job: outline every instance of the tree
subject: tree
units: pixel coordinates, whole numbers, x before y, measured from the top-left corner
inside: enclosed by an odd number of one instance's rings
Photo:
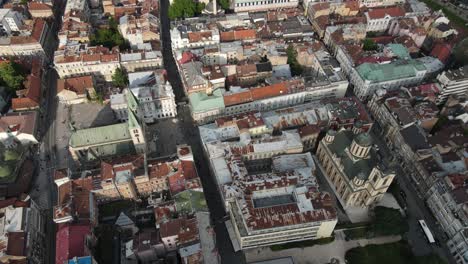
[[[221,7],[225,10],[231,9],[230,8],[229,0],[220,0],[219,3]]]
[[[288,56],[287,62],[290,66],[291,72],[293,76],[297,76],[302,74],[303,70],[302,66],[298,63],[297,58],[297,53],[293,46],[291,45],[289,45],[287,49],[287,58]]]
[[[0,78],[5,85],[6,85],[9,90],[13,92],[23,87],[23,83],[25,79],[24,74],[24,72],[20,65],[14,62],[7,62],[0,64]]]
[[[183,18],[193,17],[200,14],[205,7],[204,3],[197,3],[191,0],[174,0],[170,7],[169,6],[169,11],[168,16],[169,14],[170,19]]]
[[[128,43],[123,37],[118,30],[118,25],[116,20],[112,17],[110,17],[108,23],[110,28],[104,29],[98,29],[95,34],[91,35],[90,38],[91,45],[101,45],[110,49],[116,46],[123,50],[128,48]]]
[[[121,68],[117,68],[113,74],[112,77],[112,82],[114,86],[122,88],[127,86],[128,84],[128,76],[126,72],[122,69]]]
[[[363,45],[363,49],[366,51],[375,50],[379,47],[378,46],[372,39],[366,38],[365,40],[364,38]]]
[[[396,235],[400,235],[408,231],[408,225],[398,209],[389,208],[380,206],[376,206],[374,210],[375,215],[375,219],[372,224],[371,229],[375,235],[379,236]]]

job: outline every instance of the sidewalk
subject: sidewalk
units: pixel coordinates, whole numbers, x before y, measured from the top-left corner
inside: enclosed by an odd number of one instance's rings
[[[271,251],[269,247],[246,250],[244,252],[248,263],[258,261],[291,256],[293,257],[295,263],[306,264],[328,264],[331,258],[337,258],[341,263],[345,263],[344,261],[345,253],[350,249],[371,244],[383,244],[396,242],[401,240],[401,236],[392,236],[380,237],[369,239],[365,239],[346,241],[344,239],[344,235],[342,231],[335,231],[335,241],[329,244],[323,245],[317,245],[305,248],[304,249],[300,248],[289,249],[280,251]]]

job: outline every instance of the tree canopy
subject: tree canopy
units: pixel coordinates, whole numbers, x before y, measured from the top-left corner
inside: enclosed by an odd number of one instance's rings
[[[431,264],[446,264],[446,262],[436,255],[414,256],[409,245],[404,240],[399,242],[379,245],[368,245],[364,247],[360,247],[354,248],[346,252],[345,257],[348,264],[373,264],[377,263],[382,264]]]
[[[228,10],[230,7],[229,0],[220,0],[219,2],[220,6],[225,10]]]
[[[193,17],[200,14],[205,7],[204,3],[195,2],[192,0],[174,0],[170,7],[169,8],[169,12],[168,14],[170,19],[182,18],[186,18]]]
[[[406,220],[402,216],[398,209],[389,208],[380,206],[376,206],[374,210],[375,215],[375,219],[372,225],[372,230],[375,234],[380,236],[395,235],[400,235],[408,231],[408,225]]]
[[[114,86],[122,88],[127,86],[128,84],[128,76],[126,72],[122,69],[121,68],[117,68],[113,74],[112,77],[112,82]]]
[[[297,60],[297,53],[293,46],[291,45],[289,45],[287,49],[287,58],[288,56],[287,63],[289,64],[291,71],[292,75],[295,76],[301,75],[303,71],[303,67],[299,63]]]
[[[123,50],[128,48],[128,43],[123,37],[118,30],[118,23],[113,17],[109,17],[109,28],[103,29],[98,29],[94,34],[90,36],[91,45],[101,45],[110,49],[116,46]]]
[[[5,62],[1,64],[0,65],[0,78],[3,84],[12,92],[22,88],[23,87],[23,83],[25,79],[25,74],[21,66],[18,64],[14,62],[10,61],[11,62]]]
[[[363,49],[366,51],[374,50],[378,49],[378,45],[371,39],[367,38],[365,40],[364,38],[363,45]]]

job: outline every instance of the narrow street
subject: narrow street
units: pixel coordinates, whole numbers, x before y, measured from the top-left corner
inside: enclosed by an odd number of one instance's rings
[[[214,221],[218,252],[221,258],[221,263],[226,264],[241,264],[246,262],[242,251],[234,252],[225,224],[221,220],[225,215],[224,207],[221,201],[220,193],[217,191],[217,187],[215,182],[209,171],[208,164],[203,152],[199,135],[199,131],[192,120],[189,107],[186,105],[178,108],[178,117],[185,142],[179,142],[189,144],[192,148],[198,172],[202,182],[206,199],[210,210],[211,216]],[[170,23],[168,15],[169,0],[160,0],[161,37],[163,48],[164,65],[168,75],[168,78],[174,90],[176,97],[178,103],[185,97],[180,77],[172,54],[170,34]]]
[[[408,241],[412,248],[414,253],[419,256],[434,253],[450,261],[450,263],[454,263],[453,257],[450,254],[445,242],[445,235],[436,223],[436,221],[432,214],[422,199],[418,196],[417,192],[414,188],[409,176],[405,174],[398,164],[397,171],[397,182],[400,188],[406,195],[405,204],[406,202],[406,211],[408,216],[409,230],[407,237]],[[375,124],[371,132],[376,143],[379,147],[380,151],[384,153],[384,155],[392,155],[380,133],[380,129],[378,125]],[[429,244],[418,221],[418,220],[424,219],[431,231],[440,245],[434,244]]]
[[[44,81],[41,104],[40,117],[38,124],[38,137],[40,144],[38,155],[34,155],[35,163],[39,165],[38,171],[34,179],[33,188],[30,194],[31,198],[36,202],[41,209],[41,213],[45,224],[45,254],[43,258],[44,263],[55,264],[55,240],[56,226],[53,220],[53,207],[57,198],[57,194],[53,178],[55,167],[54,157],[55,135],[55,119],[57,106],[56,97],[56,87],[58,76],[55,70],[45,65],[43,68]],[[47,55],[46,62],[49,63],[53,61],[53,55],[58,45],[57,33],[60,26],[61,13],[64,11],[56,7],[55,14],[55,19],[49,29],[48,40],[44,48]]]

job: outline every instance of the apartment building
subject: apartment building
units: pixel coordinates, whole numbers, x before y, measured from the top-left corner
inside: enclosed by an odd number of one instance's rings
[[[111,81],[113,72],[120,66],[119,57],[119,52],[115,50],[110,50],[102,46],[90,47],[86,44],[78,44],[74,45],[68,45],[62,50],[56,51],[54,55],[54,63],[56,71],[61,79],[90,75],[93,75],[96,79],[96,81]]]
[[[13,31],[14,32],[19,32],[22,27],[24,23],[23,19],[25,19],[21,13],[13,10],[11,9],[3,8],[1,9],[0,10],[0,35],[4,36],[7,35],[11,35]]]
[[[143,154],[132,155],[127,153],[118,157],[104,158],[100,161],[97,168],[83,171],[82,178],[72,180],[66,171],[56,171],[54,179],[58,189],[58,201],[54,209],[54,222],[59,223],[72,222],[78,220],[89,220],[93,215],[97,205],[123,199],[138,200],[163,191],[170,191],[173,196],[186,190],[201,190],[201,183],[196,170],[190,146],[180,145],[177,148],[177,154],[172,157],[149,159]]]
[[[331,197],[328,193],[317,191],[318,186],[314,174],[315,168],[310,153],[302,154],[283,155],[272,158],[271,172],[259,174],[250,173],[248,165],[239,161],[232,160],[228,167],[235,167],[240,174],[233,176],[232,184],[227,184],[222,188],[225,194],[232,225],[232,229],[228,226],[228,231],[233,243],[238,243],[240,249],[244,249],[265,246],[287,242],[330,237],[337,222],[336,211],[331,202]],[[308,173],[299,174],[303,171]]]
[[[452,95],[461,95],[465,94],[468,90],[468,66],[466,65],[462,67],[455,70],[448,70],[443,72],[437,76],[437,80],[439,81],[440,85],[440,93],[437,99],[437,104],[443,104],[447,100],[448,96]]]
[[[371,8],[373,7],[392,6],[403,4],[406,2],[402,0],[359,0],[359,4],[361,7],[363,6]]]
[[[34,57],[44,59],[46,55],[44,47],[45,47],[47,39],[47,35],[49,31],[49,28],[45,20],[41,18],[37,18],[37,19],[25,21],[24,30],[18,35],[10,35],[0,38],[0,56]]]
[[[319,187],[314,175],[316,168],[310,153],[301,154],[303,147],[299,133],[293,130],[282,131],[281,135],[271,135],[257,115],[246,115],[230,119],[218,119],[215,126],[211,124],[200,127],[200,133],[206,154],[210,161],[210,166],[222,195],[226,210],[231,218],[227,223],[228,231],[235,250],[244,249],[283,243],[287,241],[296,241],[329,237],[332,233],[337,221],[336,212],[331,203],[331,196],[327,193],[317,191]],[[286,221],[285,215],[295,215],[296,221]],[[309,204],[309,206],[298,208],[298,204]]]
[[[351,71],[350,81],[354,86],[354,93],[361,99],[365,99],[372,95],[377,89],[394,90],[402,86],[411,86],[419,84],[424,78],[427,72],[427,70],[423,63],[417,60],[413,60],[397,60],[387,64],[367,63],[363,63]]]
[[[390,164],[387,160],[380,158],[372,145],[372,139],[370,134],[358,130],[351,131],[342,129],[338,132],[330,129],[324,139],[319,144],[317,152],[317,156],[326,173],[327,180],[331,183],[333,189],[343,207],[368,207],[376,203],[381,199],[395,177],[395,172]]]
[[[75,77],[57,80],[57,96],[60,102],[68,104],[77,104],[87,102],[87,100],[95,97],[95,81],[92,75],[87,76]]]
[[[123,37],[127,40],[132,48],[136,48],[140,44],[151,41],[160,39],[159,30],[159,19],[155,16],[150,13],[147,13],[140,16],[131,15],[127,15],[120,17],[119,22],[118,28]]]
[[[218,28],[214,27],[208,28],[206,24],[196,21],[192,24],[189,24],[190,21],[185,22],[187,23],[180,24],[175,27],[171,29],[171,41],[173,50],[177,50],[187,48],[200,48],[214,45],[218,45],[220,42],[220,33]]]
[[[467,231],[468,215],[466,211],[466,205],[468,201],[467,188],[466,183],[468,180],[468,172],[462,173],[450,174],[438,180],[429,190],[427,196],[427,204],[440,225],[448,237],[447,246],[454,257],[457,264],[464,264],[468,263],[468,240]]]
[[[293,8],[298,7],[299,1],[295,0],[269,0],[265,1],[257,0],[236,0],[231,2],[231,8],[236,12],[254,12],[271,10],[278,9]]]
[[[87,0],[71,0],[67,1],[65,6],[64,15],[72,15],[78,17],[83,21],[88,22],[91,14],[90,8]]]
[[[177,107],[175,101],[175,96],[171,86],[162,70],[156,71],[137,72],[128,74],[129,80],[129,89],[124,91],[124,96],[115,96],[111,97],[111,107],[120,121],[124,122],[128,120],[127,105],[142,115],[144,122],[148,123],[152,123],[159,119],[174,117],[177,115]]]
[[[395,7],[390,7],[370,9],[365,15],[367,22],[367,32],[381,32],[386,31],[389,27],[392,20],[405,16],[405,11],[402,7],[398,6],[393,6]]]
[[[130,73],[140,71],[147,71],[159,69],[163,67],[163,62],[162,55],[161,51],[154,50],[152,51],[134,51],[130,53],[120,53],[120,67],[124,69],[126,72]]]
[[[46,3],[38,2],[28,2],[28,10],[32,17],[35,18],[48,18],[53,16],[53,13],[52,6]]]

